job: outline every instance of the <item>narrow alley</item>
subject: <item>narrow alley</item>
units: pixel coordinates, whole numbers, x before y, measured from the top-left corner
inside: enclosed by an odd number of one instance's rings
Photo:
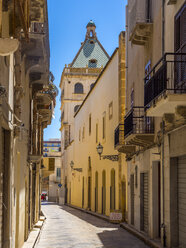
[[[143,248],[148,247],[141,241],[120,227],[116,224],[112,224],[93,216],[67,206],[60,206],[55,203],[50,202],[48,203],[42,203],[42,210],[47,219],[46,220],[42,230],[36,248],[60,248],[99,248],[103,247],[110,248]]]

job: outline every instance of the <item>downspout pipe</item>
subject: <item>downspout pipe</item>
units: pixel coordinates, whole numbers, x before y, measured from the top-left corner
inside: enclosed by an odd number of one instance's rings
[[[161,182],[162,180],[162,223],[161,225],[163,237],[163,246],[166,247],[166,241],[165,224],[165,214],[164,193],[164,166],[164,160],[165,156],[164,151],[164,139],[165,123],[163,119],[162,124],[162,153],[161,160],[162,170],[161,172],[162,178]],[[164,56],[165,50],[165,0],[162,0],[162,57]]]
[[[162,58],[164,56],[165,50],[165,0],[162,0]]]

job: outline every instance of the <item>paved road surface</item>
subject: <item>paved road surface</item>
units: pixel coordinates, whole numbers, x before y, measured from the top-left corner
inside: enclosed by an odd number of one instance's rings
[[[85,213],[75,209],[65,206],[60,206],[50,202],[48,203],[42,203],[42,210],[46,217],[47,217],[38,242],[35,248],[104,248],[146,248],[149,246],[146,245],[131,234],[119,227],[119,225],[112,224],[98,218]]]

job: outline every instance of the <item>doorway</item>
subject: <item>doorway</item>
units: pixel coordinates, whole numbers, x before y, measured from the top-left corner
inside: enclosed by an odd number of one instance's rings
[[[121,184],[121,204],[122,216],[123,220],[126,220],[125,211],[126,213],[126,181],[122,181]]]
[[[110,193],[110,210],[115,210],[115,171],[113,168],[111,171],[111,178]]]
[[[82,185],[82,209],[84,206],[84,178],[83,176]]]
[[[133,173],[130,177],[130,206],[131,214],[130,216],[131,220],[131,224],[134,225],[134,175]]]
[[[105,169],[102,173],[102,214],[106,215],[105,214],[106,210],[106,174]]]
[[[91,176],[89,176],[88,179],[88,209],[91,210]]]
[[[95,212],[99,211],[98,210],[98,173],[96,170],[95,177]]]
[[[2,247],[4,248],[8,248],[10,245],[10,240],[9,242],[10,234],[10,132],[4,129],[2,131],[2,149],[3,147],[2,154],[3,152],[2,170],[3,180],[2,185],[3,199],[2,197],[3,202],[2,209],[3,210],[2,215],[3,215],[2,222],[3,222],[2,229],[3,234],[2,237]]]

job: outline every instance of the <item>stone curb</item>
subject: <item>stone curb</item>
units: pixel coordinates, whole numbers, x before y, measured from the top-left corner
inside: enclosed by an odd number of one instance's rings
[[[134,235],[141,240],[146,244],[153,248],[163,248],[163,247],[160,243],[153,240],[149,238],[149,237],[135,229],[126,223],[121,223],[120,226],[121,227],[127,231]]]
[[[41,216],[40,220],[35,224],[33,229],[32,230],[29,234],[27,241],[25,241],[22,247],[23,248],[34,248],[40,236],[42,228],[43,228],[45,220],[46,220],[46,217]]]

